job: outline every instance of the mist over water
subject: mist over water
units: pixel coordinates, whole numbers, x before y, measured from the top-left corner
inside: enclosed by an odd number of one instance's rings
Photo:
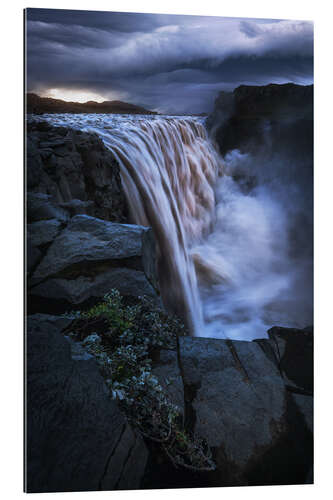
[[[302,328],[313,323],[312,287],[312,214],[311,193],[306,193],[303,186],[298,185],[296,171],[300,174],[302,170],[299,164],[293,173],[291,166],[282,157],[268,160],[255,158],[235,150],[225,156],[225,175],[218,179],[216,187],[216,208],[214,229],[204,242],[192,251],[204,269],[200,283],[205,325],[204,335],[208,337],[224,337],[247,340],[266,336],[267,329],[274,325]],[[206,280],[205,272],[213,272],[213,276]]]
[[[263,151],[254,156],[234,150],[222,158],[209,138],[201,118],[121,115],[64,115],[43,115],[53,125],[62,125],[98,133],[120,164],[122,179],[134,224],[152,225],[158,246],[158,271],[162,298],[167,309],[182,316],[194,334],[200,336],[249,340],[266,336],[267,329],[274,325],[302,327],[312,323],[312,202],[311,183],[302,164],[277,155],[269,156]]]

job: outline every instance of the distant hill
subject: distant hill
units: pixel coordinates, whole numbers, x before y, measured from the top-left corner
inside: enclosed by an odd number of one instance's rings
[[[85,103],[69,102],[58,99],[49,98],[45,97],[41,97],[33,93],[27,93],[26,97],[27,113],[41,114],[46,113],[102,113],[125,114],[158,114],[154,112],[146,109],[145,108],[121,101],[105,101],[101,103],[93,101],[89,101]]]

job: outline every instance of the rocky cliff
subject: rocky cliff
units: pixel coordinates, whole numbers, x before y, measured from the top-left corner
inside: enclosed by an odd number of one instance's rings
[[[157,279],[154,275],[154,264],[148,261],[154,258],[154,246],[150,228],[126,224],[128,220],[126,199],[121,184],[118,164],[97,136],[59,127],[53,127],[44,122],[29,124],[27,131],[27,163],[26,168],[27,190],[26,202],[28,311],[33,312],[61,312],[87,304],[101,298],[112,288],[118,288],[124,296],[133,296],[139,293],[156,297]]]
[[[214,112],[207,118],[207,125],[213,132],[222,154],[234,149],[239,149],[244,152],[249,151],[258,154],[269,146],[270,153],[278,152],[286,155],[309,160],[313,154],[313,85],[303,86],[292,84],[278,85],[274,84],[263,86],[240,86],[231,93],[227,92],[220,92],[215,102]]]
[[[96,217],[112,221],[127,222],[127,207],[125,197],[121,186],[119,168],[111,153],[105,148],[101,139],[96,135],[60,127],[54,127],[46,122],[29,122],[27,126],[26,149],[26,184],[28,193],[44,193],[64,213],[71,215],[84,213]],[[36,205],[27,207],[28,222],[34,222],[37,217],[45,218],[42,214],[42,207]]]

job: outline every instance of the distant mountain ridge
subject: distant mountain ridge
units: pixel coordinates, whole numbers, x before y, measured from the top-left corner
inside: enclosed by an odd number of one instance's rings
[[[73,102],[64,101],[60,99],[56,99],[45,97],[41,97],[33,93],[26,93],[26,101],[27,113],[39,114],[48,113],[93,113],[128,114],[157,114],[157,113],[136,105],[120,101],[105,101],[101,103],[93,101],[89,101],[85,103]]]

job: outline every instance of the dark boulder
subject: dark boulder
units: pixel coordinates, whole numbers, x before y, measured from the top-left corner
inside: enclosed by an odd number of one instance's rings
[[[65,228],[61,230],[45,251],[28,282],[29,288],[29,300],[30,310],[34,312],[63,312],[75,306],[82,306],[93,300],[99,300],[113,288],[117,288],[123,296],[147,295],[157,299],[156,288],[152,287],[158,282],[153,273],[155,262],[149,260],[154,258],[153,237],[149,235],[153,230],[142,226],[115,223],[83,215],[77,215],[72,218]],[[39,237],[39,241],[47,239],[47,232]],[[148,275],[146,275],[146,269],[150,270]],[[150,247],[145,251],[146,245]]]
[[[44,315],[35,315],[27,318],[27,364],[26,481],[25,488],[27,492],[85,491],[123,489],[134,489],[139,487],[147,459],[147,451],[142,439],[134,433],[119,410],[115,402],[110,399],[103,379],[94,360],[78,355],[75,348],[71,349],[71,344],[60,332],[70,321],[63,318]]]
[[[142,257],[142,234],[149,229],[142,226],[113,223],[87,216],[88,215],[78,215],[73,217],[67,226],[53,242],[41,264],[37,269],[34,275],[34,280],[39,281],[51,276],[55,276],[71,267],[80,265],[80,263],[88,266],[90,262],[102,262],[115,260],[120,262],[123,259],[134,259]]]

